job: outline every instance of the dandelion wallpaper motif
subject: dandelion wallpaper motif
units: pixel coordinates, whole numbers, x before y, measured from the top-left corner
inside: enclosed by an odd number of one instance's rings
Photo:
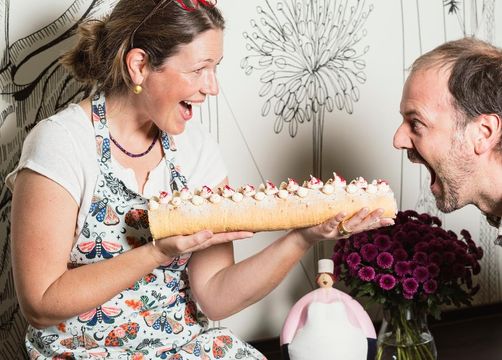
[[[259,72],[262,85],[258,95],[265,100],[261,109],[261,116],[275,115],[274,130],[278,134],[286,127],[291,137],[295,137],[301,124],[312,121],[313,135],[313,175],[320,177],[322,172],[322,158],[323,128],[326,111],[343,110],[350,114],[354,111],[354,103],[360,100],[359,85],[366,82],[364,55],[368,52],[369,47],[363,45],[362,41],[366,35],[364,24],[373,8],[363,0],[349,1],[314,0],[300,2],[295,0],[274,2],[266,0],[264,7],[257,6],[258,20],[251,20],[252,33],[244,32],[247,50],[250,54],[242,59],[241,67],[247,75]]]
[[[482,266],[482,286],[476,304],[502,301],[502,251],[492,244],[496,234],[476,208],[445,215],[439,212],[429,189],[429,176],[426,169],[407,160],[405,155],[392,147],[392,135],[402,120],[399,114],[399,98],[409,67],[415,58],[443,42],[467,35],[477,37],[500,46],[502,39],[494,27],[502,14],[495,0],[390,0],[384,1],[358,0],[259,0],[246,2],[222,0],[217,3],[227,22],[225,34],[225,59],[218,72],[221,93],[196,110],[196,118],[215,138],[220,145],[232,182],[285,178],[306,174],[312,161],[314,176],[322,177],[321,164],[349,176],[384,177],[390,182],[403,209],[411,208],[439,215],[447,227],[456,231],[466,227],[486,250]],[[0,0],[0,53],[0,229],[0,359],[24,359],[21,349],[26,325],[17,303],[12,274],[9,239],[11,194],[4,185],[5,176],[16,166],[26,134],[42,119],[86,95],[56,60],[72,44],[78,23],[89,18],[101,17],[110,11],[118,0]],[[213,326],[226,326],[247,341],[278,336],[290,306],[310,289],[308,283],[311,267],[297,266],[279,287],[258,303]],[[258,235],[252,241],[236,243],[236,258],[244,258],[261,250],[277,237],[271,233]],[[316,249],[306,259],[317,258]]]

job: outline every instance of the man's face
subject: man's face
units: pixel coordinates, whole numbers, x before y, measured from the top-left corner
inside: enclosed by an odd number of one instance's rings
[[[453,106],[452,97],[448,89],[448,70],[432,69],[422,70],[410,75],[404,86],[400,107],[400,111],[404,119],[394,136],[394,146],[399,149],[406,149],[410,161],[423,164],[429,170],[431,177],[430,189],[436,200],[437,207],[444,212],[450,212],[467,205],[469,197],[468,188],[469,179],[473,171],[473,157],[469,152],[464,140],[464,131],[456,128],[456,120],[460,115]]]

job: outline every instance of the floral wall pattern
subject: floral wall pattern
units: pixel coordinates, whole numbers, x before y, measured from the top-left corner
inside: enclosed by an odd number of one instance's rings
[[[365,1],[339,1],[317,0],[301,2],[291,1],[271,2],[267,0],[263,6],[257,6],[258,20],[251,20],[252,34],[244,33],[246,47],[249,53],[241,62],[241,66],[248,75],[259,71],[262,85],[258,95],[265,99],[260,115],[267,117],[272,111],[275,116],[274,131],[279,134],[286,125],[290,137],[295,137],[301,124],[311,121],[313,138],[313,175],[320,177],[322,173],[322,155],[325,112],[333,112],[335,108],[351,113],[360,96],[358,85],[366,81],[364,56],[369,47],[360,44],[366,34],[364,24],[373,6],[367,5]]]
[[[334,169],[346,177],[386,178],[394,189],[401,209],[413,208],[439,215],[446,226],[456,230],[466,227],[486,251],[482,266],[482,287],[477,300],[478,304],[502,301],[501,277],[502,257],[500,248],[493,246],[494,233],[477,209],[465,209],[453,214],[439,214],[428,190],[428,175],[426,170],[410,163],[392,147],[392,135],[401,120],[398,113],[401,88],[412,61],[419,55],[444,41],[470,34],[501,46],[502,39],[497,36],[496,22],[502,18],[502,10],[494,0],[435,1],[303,0],[259,0],[248,2],[220,0],[219,5],[227,20],[225,59],[219,71],[220,94],[198,110],[198,118],[219,142],[228,165],[230,178],[237,186],[245,182],[258,183],[268,179],[278,182],[288,177],[306,178],[311,174],[327,178]],[[45,0],[34,3],[29,0],[0,0],[0,54],[0,263],[0,358],[16,359],[25,324],[17,306],[12,278],[9,245],[9,216],[11,195],[4,186],[5,176],[14,169],[26,134],[40,120],[86,95],[57,62],[58,55],[72,44],[74,31],[81,20],[104,16],[118,0]],[[303,264],[293,269],[281,286],[257,304],[221,322],[247,340],[277,336],[290,306],[310,289],[311,278],[315,275],[315,261],[323,252],[307,255]],[[278,234],[257,234],[252,241],[235,243],[238,260],[258,251],[276,238]],[[324,256],[332,249],[328,244]]]

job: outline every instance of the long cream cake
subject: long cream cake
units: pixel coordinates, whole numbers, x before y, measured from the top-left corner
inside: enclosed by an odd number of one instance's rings
[[[370,183],[360,176],[349,183],[335,173],[332,178],[324,183],[319,179],[312,177],[300,186],[293,178],[281,183],[279,187],[268,181],[257,188],[248,184],[235,191],[228,185],[214,191],[207,186],[193,191],[187,189],[171,194],[162,191],[159,196],[150,199],[148,213],[150,230],[155,239],[176,235],[189,235],[207,229],[215,233],[241,230],[256,232],[261,231],[282,230],[312,226],[321,223],[343,211],[349,217],[363,207],[367,207],[371,210],[379,208],[384,209],[384,217],[394,217],[397,211],[396,201],[393,192],[385,180],[374,180]]]

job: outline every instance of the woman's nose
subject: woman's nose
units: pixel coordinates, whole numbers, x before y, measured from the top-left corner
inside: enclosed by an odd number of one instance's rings
[[[216,73],[215,71],[207,71],[206,74],[204,81],[204,85],[202,91],[204,94],[213,96],[218,95],[219,91],[219,87],[217,78]]]

